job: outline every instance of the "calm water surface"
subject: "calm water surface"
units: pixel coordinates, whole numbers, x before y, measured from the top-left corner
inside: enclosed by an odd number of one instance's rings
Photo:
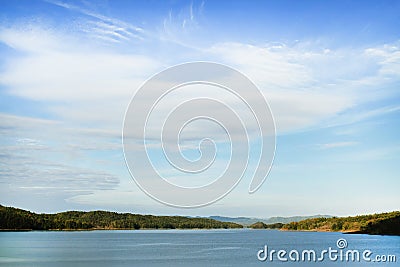
[[[0,266],[137,266],[280,266],[400,266],[400,237],[388,236],[351,235],[337,233],[295,232],[286,232],[271,230],[145,230],[123,231],[94,231],[72,232],[0,232]],[[267,244],[269,250],[297,250],[301,253],[305,249],[315,250],[318,254],[325,249],[338,249],[336,242],[341,238],[347,239],[347,247],[342,250],[356,249],[361,252],[367,249],[372,251],[371,259],[377,255],[396,255],[396,262],[350,262],[330,261],[327,255],[323,262],[280,262],[276,257],[272,262],[268,259],[264,262],[257,260],[257,252]]]

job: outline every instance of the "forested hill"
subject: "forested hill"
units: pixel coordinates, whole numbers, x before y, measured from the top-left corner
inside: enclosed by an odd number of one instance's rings
[[[400,235],[400,210],[392,212],[377,214],[348,217],[317,218],[304,220],[283,225],[282,230],[299,230],[322,231],[339,231],[356,233],[360,233],[384,235]]]
[[[38,214],[24,210],[11,207],[5,207],[0,205],[0,230],[75,230],[84,229],[88,230],[93,229],[193,229],[242,228],[243,226],[235,223],[227,222],[220,222],[212,219],[202,218],[190,218],[179,216],[163,216],[143,215],[127,213],[120,213],[104,211],[92,211],[88,212],[76,211],[70,211],[53,214]]]

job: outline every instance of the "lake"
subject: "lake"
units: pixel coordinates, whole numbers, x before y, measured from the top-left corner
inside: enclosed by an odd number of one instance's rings
[[[236,230],[155,230],[99,231],[42,231],[20,232],[0,232],[0,266],[130,266],[278,266],[400,266],[400,236],[390,236],[354,235],[336,233],[300,232],[289,232],[270,230],[234,229]],[[350,254],[347,262],[345,256],[347,250],[358,250],[361,260],[353,262]],[[329,250],[330,246],[332,251],[331,258],[337,257],[336,261],[330,260],[328,252],[321,257],[322,250]],[[316,261],[323,260],[314,263],[312,255],[303,250],[314,250],[316,254]],[[363,253],[367,250],[372,252],[367,258],[370,262],[363,260]],[[339,248],[337,242],[340,238],[348,246]],[[271,250],[282,251],[278,260],[277,252],[272,255],[272,262],[270,256]],[[268,258],[260,262],[258,255],[262,260],[265,255],[265,246],[267,246]],[[378,257],[386,262],[373,262]],[[387,262],[393,260],[391,255],[396,256],[396,262]],[[299,256],[298,262],[296,256],[296,250]],[[342,252],[342,261],[339,260]],[[301,259],[304,252],[304,260]]]

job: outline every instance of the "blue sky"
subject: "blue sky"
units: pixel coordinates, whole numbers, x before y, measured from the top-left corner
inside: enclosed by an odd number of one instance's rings
[[[88,210],[99,209],[159,214],[248,216],[260,217],[319,214],[348,215],[399,210],[400,134],[400,2],[394,1],[151,1],[3,1],[0,16],[0,203],[41,212],[51,212],[73,209]],[[236,68],[253,80],[269,102],[277,126],[277,145],[275,161],[267,180],[255,194],[248,195],[247,188],[251,178],[245,177],[229,195],[212,205],[198,209],[178,209],[165,206],[146,196],[132,180],[125,165],[121,142],[121,135],[124,112],[137,88],[152,75],[172,65],[196,60],[219,62]]]

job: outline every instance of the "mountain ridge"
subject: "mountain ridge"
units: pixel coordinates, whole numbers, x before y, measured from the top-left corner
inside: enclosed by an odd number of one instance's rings
[[[321,215],[317,214],[319,215],[301,216],[288,216],[290,217],[277,216],[266,218],[245,217],[239,216],[241,217],[235,217],[217,216],[217,215],[205,217],[212,219],[223,222],[231,222],[241,224],[244,226],[248,226],[255,223],[260,222],[267,224],[271,224],[280,223],[286,224],[292,222],[296,222],[301,221],[306,219],[319,218],[331,218],[335,216],[329,215]]]

